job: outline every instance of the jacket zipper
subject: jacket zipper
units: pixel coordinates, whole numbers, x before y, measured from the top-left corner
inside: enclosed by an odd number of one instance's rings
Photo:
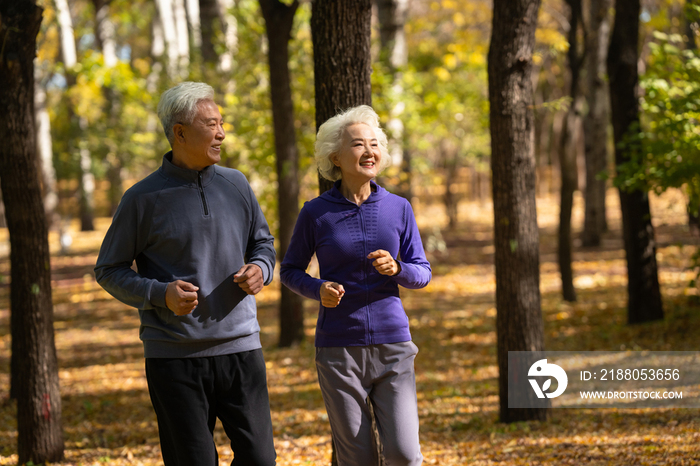
[[[198,173],[198,186],[200,195],[204,210],[204,215],[207,216],[209,215],[208,208],[203,188],[202,179],[202,172]]]
[[[369,295],[369,288],[368,284],[369,270],[370,265],[369,264],[365,266],[365,278],[366,299],[367,319],[367,334],[368,344],[372,345],[371,318]],[[359,217],[361,225],[362,230],[363,244],[363,250],[365,261],[369,261],[366,259],[367,253],[367,246],[366,241],[363,240],[366,238],[364,219],[361,206],[358,206],[359,212]]]

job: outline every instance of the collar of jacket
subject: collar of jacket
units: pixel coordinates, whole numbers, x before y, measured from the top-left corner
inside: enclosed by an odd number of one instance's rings
[[[211,165],[199,171],[178,167],[172,163],[172,151],[170,151],[164,155],[161,169],[164,175],[168,178],[182,183],[188,185],[198,185],[200,175],[201,173],[202,185],[206,185],[213,180],[216,172],[216,165]]]
[[[344,197],[342,193],[339,191],[341,180],[335,181],[332,188],[321,195],[322,198],[328,201],[341,204],[346,204],[357,205]],[[373,181],[370,181],[372,191],[368,199],[363,203],[369,203],[378,202],[390,193]]]

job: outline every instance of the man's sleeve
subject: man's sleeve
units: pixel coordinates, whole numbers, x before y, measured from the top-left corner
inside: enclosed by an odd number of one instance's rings
[[[165,300],[165,292],[168,284],[143,277],[131,268],[133,262],[144,247],[147,235],[147,222],[142,221],[134,196],[125,195],[120,204],[104,239],[96,262],[95,273],[97,282],[109,293],[121,302],[139,309],[151,309],[155,307],[166,307]]]
[[[276,253],[274,247],[274,237],[271,235],[268,224],[251,187],[248,185],[249,198],[251,209],[251,222],[246,254],[246,262],[258,265],[262,271],[265,285],[270,284],[273,278],[274,267],[276,260]]]

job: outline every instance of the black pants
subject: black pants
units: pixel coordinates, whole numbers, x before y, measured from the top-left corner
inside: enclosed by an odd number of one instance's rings
[[[218,466],[218,455],[213,439],[213,432],[217,417],[221,420],[234,452],[232,465],[271,466],[275,464],[276,454],[274,447],[264,360],[262,349],[222,356],[195,358],[146,358],[146,374],[151,400],[157,416],[163,461],[166,466]]]

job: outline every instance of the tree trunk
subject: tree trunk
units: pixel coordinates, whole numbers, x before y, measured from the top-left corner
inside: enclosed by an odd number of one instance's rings
[[[351,2],[340,0],[325,0],[312,2],[311,28],[314,58],[316,130],[327,120],[341,111],[360,105],[371,105],[371,52],[370,48],[371,28],[371,0],[358,0]],[[323,193],[332,187],[332,183],[319,175],[319,192]],[[378,451],[381,451],[376,424],[373,419],[374,440]],[[333,443],[332,465],[338,465]]]
[[[178,39],[178,30],[176,18],[174,11],[174,2],[178,0],[156,0],[158,14],[162,28],[166,51],[168,59],[167,64],[168,75],[171,80],[177,80],[183,77],[184,72],[181,66],[181,61],[180,46],[182,41]],[[184,21],[185,26],[186,28],[186,21]],[[182,9],[184,11],[184,4]]]
[[[458,174],[459,163],[458,148],[444,141],[440,145],[439,149],[442,162],[445,180],[444,183],[445,191],[443,199],[448,220],[448,229],[453,232],[456,228],[458,223],[458,213],[459,195],[455,193],[453,188]]]
[[[92,0],[95,11],[95,36],[98,47],[102,53],[104,61],[104,65],[109,68],[117,65],[118,61],[116,51],[115,28],[114,24],[109,16],[109,7],[111,0]]]
[[[48,232],[36,162],[36,139],[34,121],[34,59],[36,51],[36,38],[41,24],[42,10],[32,0],[17,0],[0,3],[0,35],[3,39],[2,55],[0,55],[0,106],[3,110],[0,125],[0,171],[2,178],[2,196],[4,200],[11,247],[11,287],[10,292],[13,363],[23,370],[11,370],[17,377],[11,384],[16,387],[17,401],[18,464],[56,462],[63,458],[64,446],[61,428],[61,405],[57,359],[54,341]]]
[[[81,231],[94,231],[94,201],[95,179],[92,169],[92,163],[90,151],[87,145],[87,141],[78,141],[80,174],[79,185],[79,208],[81,227]],[[81,132],[87,131],[87,121],[85,117],[80,117],[79,124]]]
[[[629,160],[632,151],[641,150],[628,140],[630,135],[639,130],[639,112],[637,94],[638,76],[637,72],[640,0],[615,0],[615,18],[607,61],[610,89],[612,117],[615,145],[615,159],[617,166]],[[640,191],[626,191],[620,188],[620,198],[623,228],[623,234],[628,270],[628,323],[636,323],[650,321],[664,318],[658,278],[656,255],[656,246],[647,193]]]
[[[398,185],[391,187],[400,195],[410,201],[412,196],[410,159],[408,151],[404,150],[405,141],[404,136],[404,125],[401,118],[405,106],[403,100],[402,71],[408,61],[408,51],[404,27],[408,11],[408,0],[376,0],[381,46],[380,58],[391,73],[391,88],[390,97],[391,101],[390,118],[386,126],[389,149],[393,165],[399,168]]]
[[[544,347],[543,323],[540,305],[539,276],[539,234],[537,224],[535,197],[535,169],[531,69],[539,0],[494,0],[492,33],[488,59],[488,68],[492,159],[494,212],[498,358],[499,378],[500,420],[504,422],[547,419],[546,408],[508,409],[508,351],[542,351]]]
[[[205,77],[215,70],[219,61],[219,57],[215,50],[216,36],[216,29],[222,30],[221,24],[217,24],[219,20],[219,12],[217,0],[199,0],[200,24],[201,46],[201,52],[203,69],[203,73]]]
[[[50,119],[46,103],[46,91],[45,87],[47,79],[45,79],[42,72],[37,68],[35,74],[35,115],[37,142],[38,160],[40,167],[42,189],[44,208],[47,220],[47,227],[50,229],[53,224],[58,220],[58,215],[56,211],[58,204],[58,196],[56,186],[56,175],[53,163],[52,142]]]
[[[293,103],[290,82],[288,46],[295,14],[299,4],[296,0],[289,6],[277,0],[259,0],[265,21],[269,47],[268,54],[270,73],[270,86],[275,140],[276,162],[278,181],[279,241],[278,251],[279,263],[283,260],[289,245],[299,211],[298,152],[295,132]],[[279,347],[287,347],[298,344],[304,339],[303,298],[282,285],[279,313],[280,317],[280,332]]]
[[[223,25],[225,50],[219,58],[219,68],[221,75],[224,80],[226,93],[232,94],[235,93],[236,85],[235,81],[231,79],[236,64],[235,59],[238,49],[238,24],[236,16],[230,11],[235,5],[235,0],[218,0],[221,21]]]
[[[607,151],[608,135],[607,130],[609,122],[605,63],[610,30],[609,15],[611,0],[590,0],[586,51],[587,55],[585,96],[588,104],[588,112],[584,118],[586,173],[585,208],[584,226],[582,236],[582,245],[587,246],[598,246],[601,242],[601,236],[607,229],[605,199],[606,201],[606,180],[598,179],[601,172],[607,168]]]
[[[558,260],[561,277],[563,299],[570,302],[576,301],[576,294],[573,282],[572,257],[572,229],[571,220],[573,208],[573,197],[578,185],[577,162],[577,139],[580,122],[579,112],[580,108],[579,70],[584,54],[579,51],[578,31],[582,13],[581,0],[567,0],[570,13],[570,27],[568,36],[569,48],[567,56],[570,72],[570,89],[571,105],[568,110],[564,126],[564,133],[560,147],[561,186],[560,191],[560,209],[558,239]]]
[[[360,105],[371,105],[371,52],[370,48],[371,28],[371,0],[359,0],[352,2],[337,0],[326,0],[312,2],[311,26],[314,60],[316,123],[316,128],[340,111]],[[321,194],[331,188],[333,184],[319,175],[319,186]]]

